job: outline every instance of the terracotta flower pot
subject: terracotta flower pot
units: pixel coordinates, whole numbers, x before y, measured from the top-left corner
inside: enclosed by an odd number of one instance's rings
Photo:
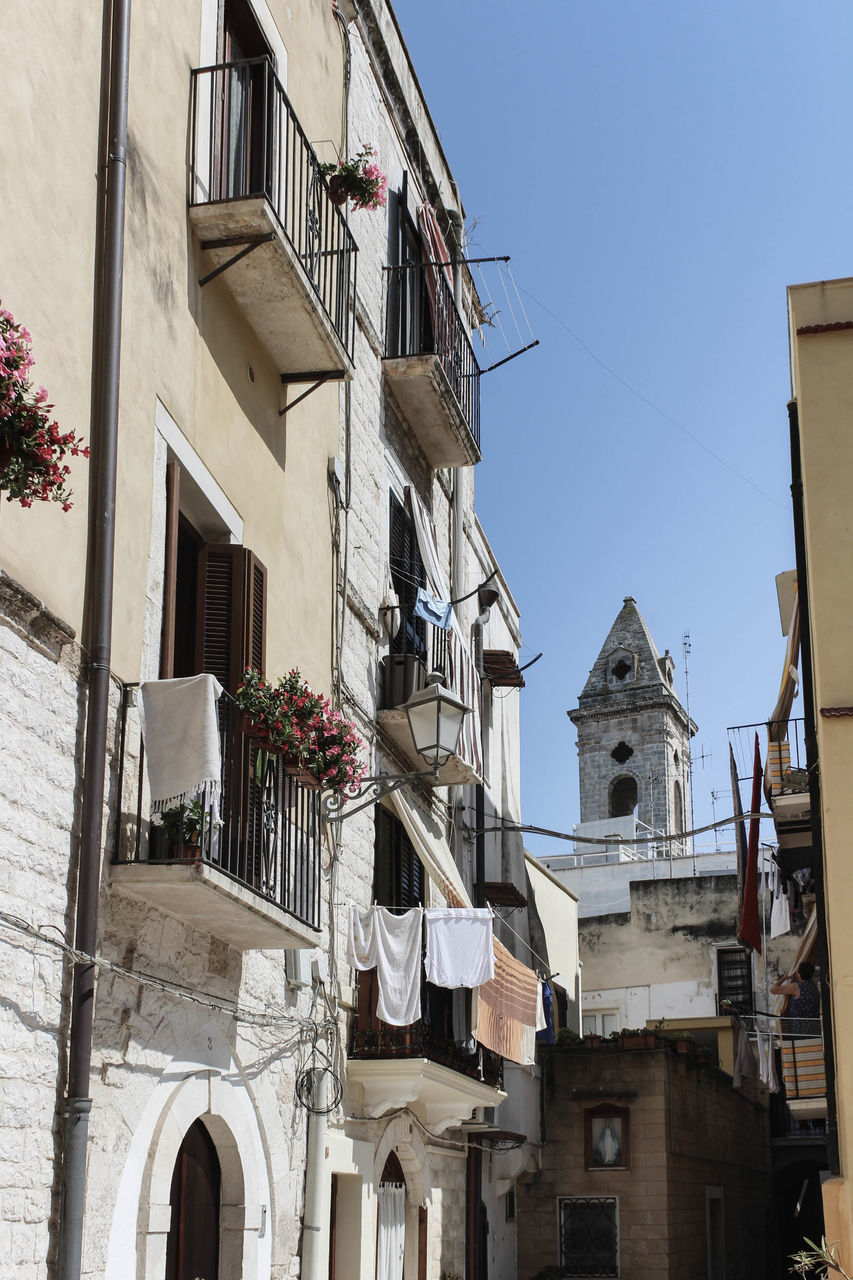
[[[300,763],[297,757],[282,752],[282,765],[285,772],[292,776],[304,786],[310,789],[319,790],[321,786],[319,780]]]

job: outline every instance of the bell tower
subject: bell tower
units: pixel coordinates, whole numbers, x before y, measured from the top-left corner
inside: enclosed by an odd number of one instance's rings
[[[689,822],[688,742],[698,729],[680,703],[674,688],[674,663],[667,649],[661,657],[632,596],[628,596],[611,628],[575,707],[567,713],[578,732],[581,825],[622,818],[616,830],[624,830],[624,821],[632,818],[655,832],[670,835],[687,829]]]

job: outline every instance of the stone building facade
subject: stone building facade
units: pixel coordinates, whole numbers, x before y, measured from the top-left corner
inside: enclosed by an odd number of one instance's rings
[[[345,956],[349,906],[374,903],[380,826],[447,868],[480,900],[487,882],[523,896],[526,875],[520,840],[482,836],[479,817],[519,820],[519,611],[474,513],[474,465],[480,455],[476,365],[454,366],[480,314],[464,259],[463,206],[387,0],[290,6],[276,0],[202,0],[167,12],[135,5],[131,21],[114,589],[98,895],[82,1275],[185,1280],[175,1238],[185,1207],[176,1171],[195,1159],[215,1178],[215,1266],[229,1277],[373,1277],[376,1267],[377,1201],[388,1167],[405,1183],[404,1280],[483,1275],[482,1215],[498,1216],[521,1170],[535,1164],[537,1082],[533,1070],[488,1075],[478,1054],[461,1065],[448,1039],[394,1056],[395,1085],[356,1036],[360,985]],[[92,423],[92,464],[74,463],[74,509],[4,507],[0,516],[0,949],[3,957],[0,1275],[32,1280],[55,1276],[60,1252],[70,1006],[75,921],[92,637],[91,545],[99,516],[99,460],[107,428],[92,401],[94,281],[104,269],[98,217],[107,155],[98,80],[111,63],[97,12],[10,17],[7,52],[35,41],[41,57],[4,66],[18,121],[0,140],[4,173],[3,303],[32,331],[35,358],[62,425]],[[436,665],[451,684],[467,671],[469,706],[483,715],[439,783],[416,779],[406,791],[336,822],[320,820],[318,797],[275,773],[276,838],[235,835],[243,862],[226,870],[220,843],[194,858],[159,856],[150,818],[136,687],[143,681],[202,672],[215,645],[212,584],[230,563],[227,670],[258,657],[273,678],[295,667],[358,725],[370,776],[424,770],[405,732],[401,704]],[[316,166],[352,153],[369,142],[390,182],[387,210],[336,212]],[[439,576],[455,602],[456,667],[400,595]],[[515,1115],[530,1126],[511,1161],[476,1156],[462,1125],[497,1123],[510,1080]],[[453,342],[402,343],[400,287],[407,271],[410,326],[439,330],[434,289],[453,325]],[[427,206],[455,267],[434,280],[406,256],[414,245],[428,262],[437,250],[423,243]],[[531,966],[530,931],[523,911],[498,930],[514,954]],[[295,155],[305,169],[298,224],[280,193]],[[415,509],[435,543],[430,575],[410,531]],[[514,1274],[510,1230],[493,1276]],[[443,887],[423,874],[423,898],[441,904]],[[62,224],[48,217],[63,172]],[[226,729],[228,760],[251,759]],[[121,0],[114,0],[103,29],[120,28]],[[271,100],[281,115],[258,119],[257,102]],[[260,787],[256,765],[240,784]],[[408,536],[402,564],[395,536]]]
[[[665,1046],[656,1049],[584,1048],[551,1050],[545,1065],[547,1124],[541,1171],[524,1178],[518,1191],[520,1280],[530,1280],[546,1267],[564,1267],[567,1274],[619,1275],[624,1280],[657,1280],[668,1277],[766,1276],[770,1240],[771,1186],[767,1110],[731,1087],[731,1078]]]

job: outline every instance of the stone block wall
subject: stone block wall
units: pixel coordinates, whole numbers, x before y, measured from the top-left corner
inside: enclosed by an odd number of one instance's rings
[[[524,1177],[518,1186],[518,1280],[528,1280],[544,1267],[560,1265],[559,1202],[560,1197],[615,1197],[618,1205],[619,1275],[623,1280],[663,1280],[667,1277],[705,1276],[706,1188],[722,1188],[727,1257],[749,1259],[744,1274],[759,1280],[764,1274],[765,1233],[771,1201],[769,1131],[766,1109],[733,1090],[730,1078],[713,1069],[700,1068],[668,1049],[622,1051],[607,1049],[553,1050],[546,1061],[546,1140],[539,1172]],[[630,1109],[630,1169],[585,1169],[584,1111],[604,1102]]]

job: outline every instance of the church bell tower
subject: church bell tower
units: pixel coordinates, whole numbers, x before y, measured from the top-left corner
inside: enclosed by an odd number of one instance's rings
[[[634,819],[654,833],[675,834],[689,827],[689,740],[698,730],[680,703],[674,688],[674,664],[668,650],[661,657],[632,596],[628,596],[611,628],[574,710],[567,712],[578,732],[581,824],[598,823],[608,819]]]

